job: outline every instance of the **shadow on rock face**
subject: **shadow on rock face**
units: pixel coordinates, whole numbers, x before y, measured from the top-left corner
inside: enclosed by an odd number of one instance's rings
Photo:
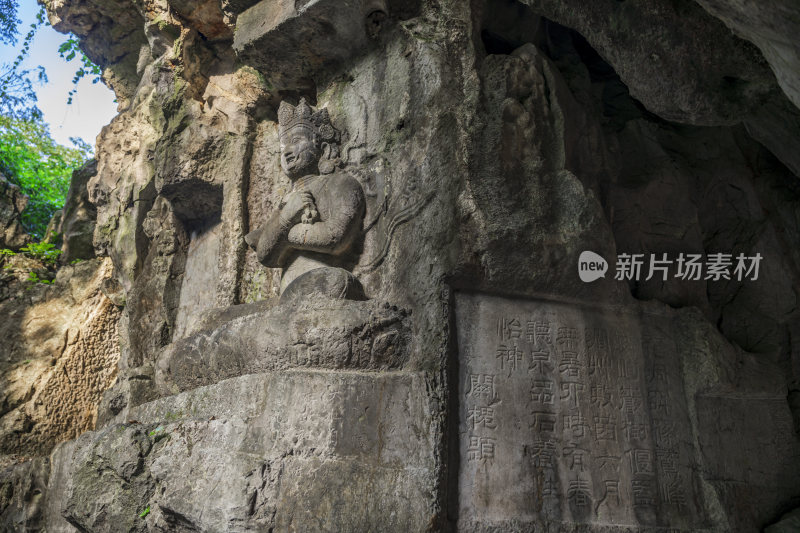
[[[281,296],[281,304],[297,302],[306,295],[317,295],[331,298],[361,301],[366,300],[362,286],[355,276],[342,268],[327,267],[315,269],[307,272],[292,281],[286,288]]]

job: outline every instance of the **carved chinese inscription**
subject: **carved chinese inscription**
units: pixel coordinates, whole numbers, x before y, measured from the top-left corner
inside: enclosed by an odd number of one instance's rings
[[[476,526],[510,527],[514,524],[590,524],[656,528],[702,529],[705,523],[701,495],[697,494],[686,401],[668,317],[635,315],[594,308],[459,293],[456,300],[458,342],[460,462],[459,482],[459,524],[466,529]]]

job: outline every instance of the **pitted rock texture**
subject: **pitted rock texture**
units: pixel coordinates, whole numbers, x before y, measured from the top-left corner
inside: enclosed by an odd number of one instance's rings
[[[418,9],[418,3],[413,0],[361,0],[357,1],[315,0],[300,2],[281,0],[274,2],[258,2],[237,16],[233,47],[239,58],[267,75],[272,85],[281,90],[314,89],[314,76],[321,70],[328,69],[353,57],[367,52],[372,46],[389,14],[406,18]]]
[[[73,438],[94,427],[98,408],[102,394],[115,380],[119,355],[117,332],[119,311],[102,292],[101,285],[111,274],[111,261],[97,259],[62,268],[52,286],[11,280],[9,293],[0,302],[0,311],[5,319],[0,326],[5,343],[0,348],[0,363],[2,370],[0,381],[0,454],[45,455],[59,442]]]

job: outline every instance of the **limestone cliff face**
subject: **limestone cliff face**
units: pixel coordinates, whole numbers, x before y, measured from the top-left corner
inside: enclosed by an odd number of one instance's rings
[[[149,1],[44,0],[54,27],[75,33],[120,100],[119,115],[98,135],[96,172],[87,180],[86,195],[96,210],[93,250],[112,264],[117,311],[83,322],[93,331],[119,330],[119,358],[92,359],[98,381],[117,380],[104,395],[94,431],[74,423],[76,439],[55,447],[48,467],[28,462],[7,469],[5,524],[20,529],[62,531],[756,531],[776,521],[800,501],[798,422],[800,418],[798,318],[800,128],[793,24],[800,12],[786,2],[641,1],[271,0]],[[359,182],[366,204],[359,244],[345,265],[364,287],[365,302],[320,297],[279,298],[281,271],[263,267],[243,239],[280,208],[293,186],[280,167],[278,103],[303,99],[326,111],[343,136],[336,166]],[[613,279],[613,258],[622,253],[677,257],[681,254],[762,256],[759,279]],[[612,262],[607,278],[584,284],[577,276],[578,256],[589,249]],[[54,441],[30,428],[0,437],[29,442],[33,454],[43,454]]]
[[[72,439],[96,426],[98,408],[103,393],[115,381],[119,356],[118,328],[119,310],[103,292],[103,284],[111,279],[112,266],[109,259],[88,260],[62,267],[50,285],[28,280],[31,271],[46,281],[48,272],[39,262],[20,256],[5,259],[0,285],[0,333],[4,341],[0,351],[0,466],[3,470],[0,509],[4,528],[9,531],[42,527],[40,503],[46,489],[49,466],[47,456],[56,444]]]
[[[29,239],[25,233],[20,222],[19,217],[20,213],[24,210],[28,200],[27,196],[23,195],[17,186],[8,182],[5,176],[0,175],[0,229],[2,229],[2,235],[0,238],[0,247],[7,249],[17,249],[27,243]]]
[[[116,377],[116,365],[119,355],[117,334],[118,310],[101,290],[102,283],[111,277],[111,263],[106,259],[89,261],[62,268],[51,286],[26,282],[3,280],[10,284],[1,304],[4,320],[2,327],[5,342],[3,348],[2,438],[0,444],[3,454],[17,454],[25,456],[47,455],[55,444],[73,438],[94,427],[100,397]]]

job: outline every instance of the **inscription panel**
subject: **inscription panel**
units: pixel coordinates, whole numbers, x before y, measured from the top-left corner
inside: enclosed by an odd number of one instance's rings
[[[460,469],[459,474],[459,525],[462,530],[526,523],[555,525],[588,524],[651,529],[693,530],[705,528],[702,500],[697,491],[687,408],[669,317],[630,314],[598,308],[460,293],[456,295],[458,348]]]

